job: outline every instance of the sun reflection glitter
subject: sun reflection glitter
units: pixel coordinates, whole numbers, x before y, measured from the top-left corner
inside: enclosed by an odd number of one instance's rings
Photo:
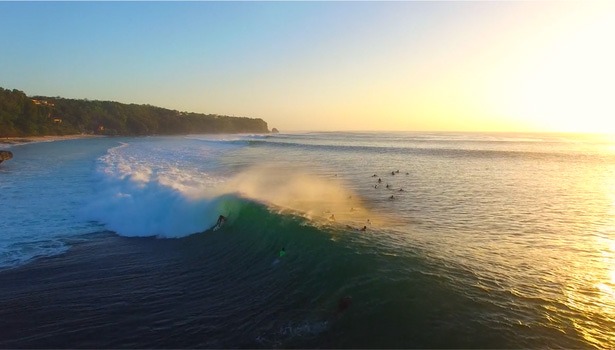
[[[592,225],[594,225],[595,238],[587,241],[579,246],[579,253],[576,257],[571,270],[573,279],[566,285],[567,303],[568,307],[576,310],[585,317],[574,317],[571,322],[584,339],[598,348],[611,348],[615,341],[615,174],[613,169],[593,185],[597,187],[595,193],[602,193],[606,195],[605,199],[606,209],[594,217]]]

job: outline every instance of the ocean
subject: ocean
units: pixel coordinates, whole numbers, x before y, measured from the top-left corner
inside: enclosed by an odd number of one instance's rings
[[[0,348],[588,348],[612,348],[615,343],[615,138],[568,134],[442,133],[340,133],[330,132],[259,135],[201,135],[129,138],[92,138],[7,146],[15,158],[0,165]],[[228,218],[219,230],[212,230],[220,214]]]

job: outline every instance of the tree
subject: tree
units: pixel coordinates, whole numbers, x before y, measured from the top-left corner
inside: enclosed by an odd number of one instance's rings
[[[0,88],[0,137],[60,134],[91,133],[117,135],[137,135],[207,133],[232,133],[245,132],[268,133],[267,123],[261,119],[190,113],[181,113],[177,111],[148,105],[125,104],[109,101],[93,101],[86,99],[79,100],[56,97],[35,96],[30,99],[23,91]],[[53,119],[62,120],[61,124],[56,123]]]

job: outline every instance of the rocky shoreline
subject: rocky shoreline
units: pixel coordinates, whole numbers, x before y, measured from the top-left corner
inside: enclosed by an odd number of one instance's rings
[[[0,163],[1,163],[6,160],[12,159],[13,157],[13,156],[12,152],[4,150],[0,150]]]

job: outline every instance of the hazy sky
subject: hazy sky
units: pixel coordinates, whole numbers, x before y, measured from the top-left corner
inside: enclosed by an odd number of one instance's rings
[[[300,130],[602,131],[615,133],[615,2],[521,2],[108,2],[98,3],[0,2],[0,87],[23,90],[28,94],[149,104],[178,110],[264,118],[270,126],[286,131]]]

